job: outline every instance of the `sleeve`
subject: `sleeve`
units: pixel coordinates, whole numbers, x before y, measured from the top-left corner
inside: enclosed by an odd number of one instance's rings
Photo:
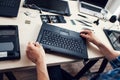
[[[113,68],[113,70],[111,70],[105,73],[97,74],[97,75],[90,78],[90,80],[108,80],[106,79],[111,80],[119,80],[120,76],[120,67],[119,69],[120,65],[120,56],[117,56],[119,57],[115,57],[117,58],[111,61],[110,62],[110,63]]]
[[[120,80],[120,68],[116,68],[116,69],[111,70],[105,73],[102,73],[95,76],[89,79],[92,80]]]
[[[117,58],[111,61],[110,62],[110,63],[113,68],[113,69],[118,68],[120,67],[120,56],[117,57]]]

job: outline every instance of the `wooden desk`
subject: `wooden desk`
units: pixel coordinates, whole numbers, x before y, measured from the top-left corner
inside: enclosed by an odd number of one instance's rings
[[[21,1],[21,5],[19,11],[18,17],[14,18],[10,18],[0,17],[0,25],[18,25],[19,33],[20,46],[21,58],[20,60],[4,61],[0,61],[0,70],[12,69],[17,68],[19,68],[33,66],[35,65],[26,57],[26,52],[25,54],[26,47],[29,41],[31,41],[35,42],[37,38],[39,31],[41,27],[42,21],[41,23],[40,15],[38,11],[25,8],[22,7],[23,1],[23,0]],[[85,19],[77,15],[79,13],[78,10],[76,1],[69,1],[71,14],[73,14],[69,17],[65,16],[65,20],[68,22],[65,24],[54,24],[52,25],[57,25],[57,26],[66,28],[67,29],[73,30],[79,32],[80,32],[81,29],[83,25],[82,25],[78,22],[75,21],[75,19]],[[48,65],[55,64],[65,63],[77,61],[79,60],[64,57],[52,55],[53,54],[46,54],[46,62]],[[96,36],[99,36],[100,40],[104,42],[107,45],[111,47],[111,46],[108,41],[100,26],[97,26],[93,24],[92,23],[94,31]],[[102,56],[97,48],[92,44],[88,44],[88,55],[90,59],[102,57]],[[97,18],[86,15],[88,18],[84,20],[88,20],[92,22],[92,21],[97,19]],[[70,21],[70,20],[74,20],[76,24],[77,25],[73,25]],[[32,15],[27,16],[23,13],[28,12]],[[26,19],[27,20],[30,21],[30,24],[25,24]],[[43,12],[43,14],[53,14],[51,13]],[[102,25],[104,25],[103,23]]]

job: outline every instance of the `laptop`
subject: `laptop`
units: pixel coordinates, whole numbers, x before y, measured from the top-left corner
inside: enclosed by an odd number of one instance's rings
[[[114,30],[105,29],[103,30],[111,44],[114,49],[120,51],[120,31]]]
[[[20,50],[19,39],[18,30],[18,26],[16,25],[0,25],[0,61],[5,60],[6,60],[20,59]]]
[[[78,4],[79,10],[82,14],[83,13],[87,14],[101,18],[104,16],[101,14],[102,9],[104,9],[108,1],[109,0],[78,0]]]
[[[54,13],[63,15],[70,16],[70,12],[68,2],[67,1],[57,0],[25,0],[23,6],[24,7],[30,8],[34,9],[41,10]]]
[[[45,52],[50,53],[52,53],[58,55],[69,57],[83,59],[83,58],[86,59],[88,58],[87,50],[86,39],[83,38],[79,35],[81,34],[67,29],[62,28],[52,25],[45,23],[43,23],[41,27],[40,31],[38,35],[37,41],[42,44],[44,49],[45,49]]]
[[[0,16],[5,17],[17,17],[20,4],[21,0],[0,0]]]

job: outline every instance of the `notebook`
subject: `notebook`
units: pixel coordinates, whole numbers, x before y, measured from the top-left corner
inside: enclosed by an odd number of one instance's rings
[[[79,33],[65,29],[55,26],[45,23],[43,23],[41,27],[41,29],[38,35],[37,41],[42,44],[44,49],[45,49],[46,52],[65,56],[67,57],[82,58],[88,58],[87,50],[86,39],[82,38],[80,35],[80,33]]]
[[[102,9],[104,9],[108,1],[109,0],[78,0],[78,4],[79,10],[80,12],[85,13],[90,15],[99,17],[100,18],[104,16],[101,14]]]
[[[104,31],[107,37],[111,44],[114,49],[120,51],[120,31],[112,30],[104,29]]]

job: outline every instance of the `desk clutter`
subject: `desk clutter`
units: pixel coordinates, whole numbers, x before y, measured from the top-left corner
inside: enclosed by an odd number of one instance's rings
[[[18,26],[14,25],[0,25],[0,60],[7,60],[16,59],[20,59],[20,50],[19,41]]]
[[[66,22],[63,16],[59,15],[40,15],[40,17],[42,21],[42,22],[49,23],[66,23]]]

